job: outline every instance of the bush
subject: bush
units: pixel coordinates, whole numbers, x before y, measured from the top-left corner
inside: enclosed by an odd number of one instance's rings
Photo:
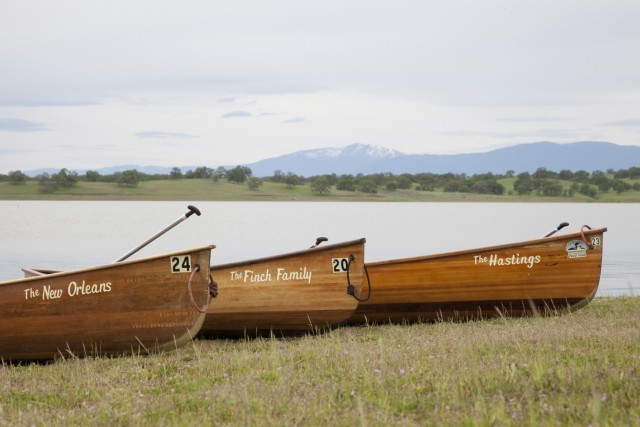
[[[255,191],[259,189],[259,187],[263,185],[263,181],[256,177],[251,177],[253,178],[250,178],[247,184],[249,188],[250,189]]]

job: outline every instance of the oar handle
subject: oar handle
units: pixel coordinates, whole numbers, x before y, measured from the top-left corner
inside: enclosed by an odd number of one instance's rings
[[[314,248],[321,244],[322,243],[328,241],[328,238],[324,237],[318,237],[316,240],[315,244],[310,247],[310,248]]]
[[[543,237],[549,237],[554,234],[558,231],[565,227],[569,225],[569,223],[567,222],[563,222],[559,224],[558,227]]]
[[[195,214],[198,216],[202,215],[201,214],[200,210],[196,207],[191,205],[188,205],[189,212],[185,213],[185,219],[191,216],[191,215]]]

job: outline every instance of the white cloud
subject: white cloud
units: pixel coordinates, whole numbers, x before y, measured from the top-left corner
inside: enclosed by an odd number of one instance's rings
[[[48,130],[44,124],[31,121],[13,118],[0,118],[0,131],[15,132],[38,132]]]
[[[185,133],[175,132],[151,131],[142,131],[134,134],[139,138],[148,139],[186,139],[197,138],[197,136]]]
[[[605,123],[604,125],[607,126],[614,126],[631,127],[635,127],[640,128],[640,119],[626,119],[628,120],[623,120]]]
[[[254,116],[250,113],[246,111],[242,111],[236,110],[238,111],[234,111],[228,112],[222,115],[223,118],[229,118],[246,117],[250,117]]]

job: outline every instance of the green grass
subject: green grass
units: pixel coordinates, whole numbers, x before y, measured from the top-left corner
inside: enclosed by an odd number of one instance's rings
[[[532,318],[351,327],[342,327],[324,334],[285,339],[223,340],[198,340],[174,352],[159,355],[59,360],[50,364],[5,365],[0,367],[0,424],[9,425],[335,425],[339,426],[434,425],[470,426],[575,425],[640,425],[640,297],[599,298],[575,313]]]
[[[290,189],[281,183],[264,182],[258,190],[250,190],[247,185],[230,183],[225,180],[214,182],[208,179],[192,179],[145,181],[141,182],[135,187],[123,187],[114,183],[94,182],[79,182],[73,187],[59,189],[53,194],[42,194],[36,181],[29,181],[23,185],[13,185],[6,182],[0,182],[0,200],[124,200],[227,201],[348,201],[411,202],[578,202],[582,203],[593,202],[607,203],[612,202],[635,203],[640,202],[640,191],[630,191],[618,194],[613,191],[599,194],[595,199],[578,193],[572,197],[539,197],[534,195],[520,196],[513,193],[513,178],[505,178],[499,181],[507,188],[504,195],[488,195],[444,192],[440,190],[430,192],[418,191],[413,189],[392,191],[379,189],[377,194],[370,194],[337,190],[333,187],[328,195],[319,195],[312,193],[310,184],[300,185]]]

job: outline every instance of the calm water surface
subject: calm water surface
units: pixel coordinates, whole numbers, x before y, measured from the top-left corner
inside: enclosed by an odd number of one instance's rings
[[[366,260],[373,261],[431,254],[523,241],[543,236],[565,220],[571,224],[562,231],[576,232],[584,223],[595,228],[608,227],[604,240],[604,262],[598,295],[640,294],[640,204],[395,203],[249,202],[193,202],[202,212],[202,217],[192,216],[136,254],[132,258],[152,255],[209,244],[217,245],[212,255],[212,263],[223,263],[295,251],[309,247],[318,236],[327,236],[332,243],[366,237]],[[187,212],[187,202],[84,202],[0,201],[0,282],[22,277],[21,267],[65,269],[86,267],[113,262]]]

